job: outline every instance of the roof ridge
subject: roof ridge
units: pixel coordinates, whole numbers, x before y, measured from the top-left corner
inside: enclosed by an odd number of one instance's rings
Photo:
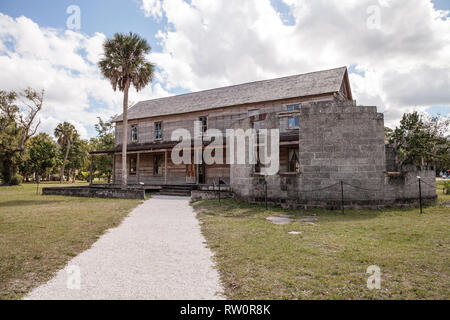
[[[155,101],[168,98],[185,96],[199,93],[217,90],[250,84],[266,82],[283,79],[291,78],[299,76],[308,75],[316,73],[320,73],[330,71],[341,69],[348,69],[346,68],[348,67],[344,66],[343,67],[339,67],[335,68],[316,71],[304,73],[297,74],[275,78],[268,79],[262,80],[258,80],[236,84],[228,86],[225,86],[208,89],[197,91],[186,93],[157,98],[145,100],[142,100],[136,103],[132,108],[138,104],[141,103],[151,101]]]

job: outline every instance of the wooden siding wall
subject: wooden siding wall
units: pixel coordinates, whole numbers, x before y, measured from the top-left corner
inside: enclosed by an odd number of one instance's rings
[[[280,152],[279,154],[280,158],[279,162],[280,168],[279,172],[288,172],[288,168],[289,168],[288,164],[289,148],[287,147],[280,147]]]
[[[298,143],[297,145],[283,146],[280,147],[280,154],[279,152],[280,160],[280,167],[279,172],[289,172],[289,150],[292,149],[297,149],[298,151]]]
[[[248,112],[254,110],[258,110],[260,114],[263,113],[286,111],[287,105],[309,101],[325,101],[334,99],[333,95],[329,95],[318,98],[302,98],[294,99],[250,105],[246,105],[224,108],[213,110],[207,110],[203,112],[196,112],[185,114],[168,116],[157,118],[130,120],[128,123],[128,144],[131,144],[131,125],[138,125],[138,143],[151,143],[155,142],[154,125],[155,122],[162,121],[163,141],[170,141],[173,130],[181,128],[188,130],[193,138],[194,132],[194,121],[198,120],[201,116],[208,116],[208,128],[221,130],[223,133],[227,129],[231,128],[233,123],[242,118],[248,116]],[[115,138],[116,145],[120,145],[122,141],[122,132],[123,128],[122,123],[116,123]],[[280,129],[281,132],[288,131],[287,124],[287,118],[281,118]]]
[[[135,175],[130,175],[128,171],[128,184],[137,184],[140,182],[147,184],[164,184],[166,179],[164,170],[165,168],[165,164],[164,153],[141,153],[140,155],[138,171]],[[186,183],[186,165],[175,165],[170,159],[170,152],[168,152],[167,171],[167,184],[175,184]],[[116,183],[120,183],[122,174],[121,155],[115,155],[115,178]],[[161,163],[160,172],[158,175],[154,175],[154,156],[157,154],[161,156]],[[137,153],[132,155],[128,155],[127,160],[127,166],[129,166],[129,159],[133,156],[137,156]]]
[[[230,165],[226,163],[227,150],[225,148],[223,151],[223,164],[220,164],[206,165],[206,184],[209,184],[218,183],[218,180],[221,179],[227,183],[230,183]]]
[[[168,116],[157,118],[133,120],[129,120],[128,133],[128,143],[131,144],[131,125],[138,125],[138,139],[137,143],[156,143],[154,131],[154,122],[162,121],[163,136],[162,141],[170,141],[172,133],[175,129],[183,128],[189,131],[193,138],[194,132],[194,122],[202,116],[208,116],[208,128],[221,130],[223,133],[227,129],[232,128],[232,124],[237,121],[248,116],[249,111],[258,110],[259,114],[274,112],[287,111],[287,105],[309,101],[326,101],[335,99],[333,95],[329,95],[318,98],[306,98],[292,99],[274,102],[268,102],[255,105],[247,105],[210,110],[179,115]],[[154,153],[141,153],[139,163],[138,174],[134,175],[128,175],[128,183],[135,184],[142,182],[148,184],[182,184],[186,183],[186,165],[175,165],[171,160],[171,152],[167,151],[167,177],[165,177],[164,170],[164,153],[158,153],[162,156],[161,165],[161,174],[157,176],[153,175],[153,161]],[[227,164],[217,164],[206,167],[206,183],[211,184],[221,178],[228,183],[230,182],[230,166]],[[281,147],[280,152],[280,172],[284,172],[288,171],[288,147]],[[115,179],[116,183],[120,183],[121,179],[121,154],[115,155]],[[122,137],[122,123],[116,123],[115,137],[116,145],[120,145]],[[280,119],[280,133],[292,131],[288,126],[288,118],[284,117]],[[228,155],[224,149],[224,156]],[[129,166],[129,156],[127,163]]]
[[[164,153],[141,153],[140,155],[138,171],[135,175],[130,175],[128,170],[128,184],[137,184],[141,182],[148,184],[163,184],[167,182],[167,184],[182,184],[186,183],[186,165],[177,165],[172,162],[170,158],[170,152],[168,152],[167,171],[167,177],[165,177],[164,168],[165,164]],[[208,184],[217,183],[219,178],[228,183],[230,182],[230,164],[215,164],[206,166],[206,183]],[[115,181],[119,184],[121,180],[121,159],[121,155],[115,155]],[[161,156],[161,170],[159,175],[153,175],[154,157],[157,154]],[[130,158],[138,155],[134,154],[127,157],[127,171],[130,162]]]

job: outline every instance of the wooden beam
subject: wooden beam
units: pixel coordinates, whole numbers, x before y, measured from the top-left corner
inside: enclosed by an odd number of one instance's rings
[[[115,184],[115,154],[113,154],[112,157],[112,177],[111,181],[112,179],[112,184]]]
[[[136,168],[137,182],[139,185],[140,181],[140,153],[138,153],[137,156]]]
[[[92,185],[93,181],[93,155],[91,155],[90,164],[90,169],[89,184]]]
[[[165,151],[165,161],[164,176],[164,180],[165,182],[163,183],[167,184],[167,165],[168,161],[167,156],[167,151]]]
[[[159,153],[167,151],[169,149],[156,149],[154,150],[137,151],[127,151],[127,154],[132,154],[149,153]],[[121,154],[122,152],[120,151],[115,154]]]

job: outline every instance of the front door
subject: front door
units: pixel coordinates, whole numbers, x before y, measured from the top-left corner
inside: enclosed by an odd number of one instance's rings
[[[196,183],[196,165],[193,163],[186,165],[186,183]]]
[[[206,182],[206,166],[204,162],[203,163],[198,165],[198,183],[201,184],[205,184]]]

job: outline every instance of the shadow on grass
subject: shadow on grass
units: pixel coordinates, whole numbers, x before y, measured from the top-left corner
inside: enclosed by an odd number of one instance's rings
[[[2,207],[6,207],[25,206],[44,205],[52,204],[61,202],[65,202],[64,201],[58,200],[53,200],[49,199],[47,200],[22,200],[4,201],[0,202],[0,208]]]

